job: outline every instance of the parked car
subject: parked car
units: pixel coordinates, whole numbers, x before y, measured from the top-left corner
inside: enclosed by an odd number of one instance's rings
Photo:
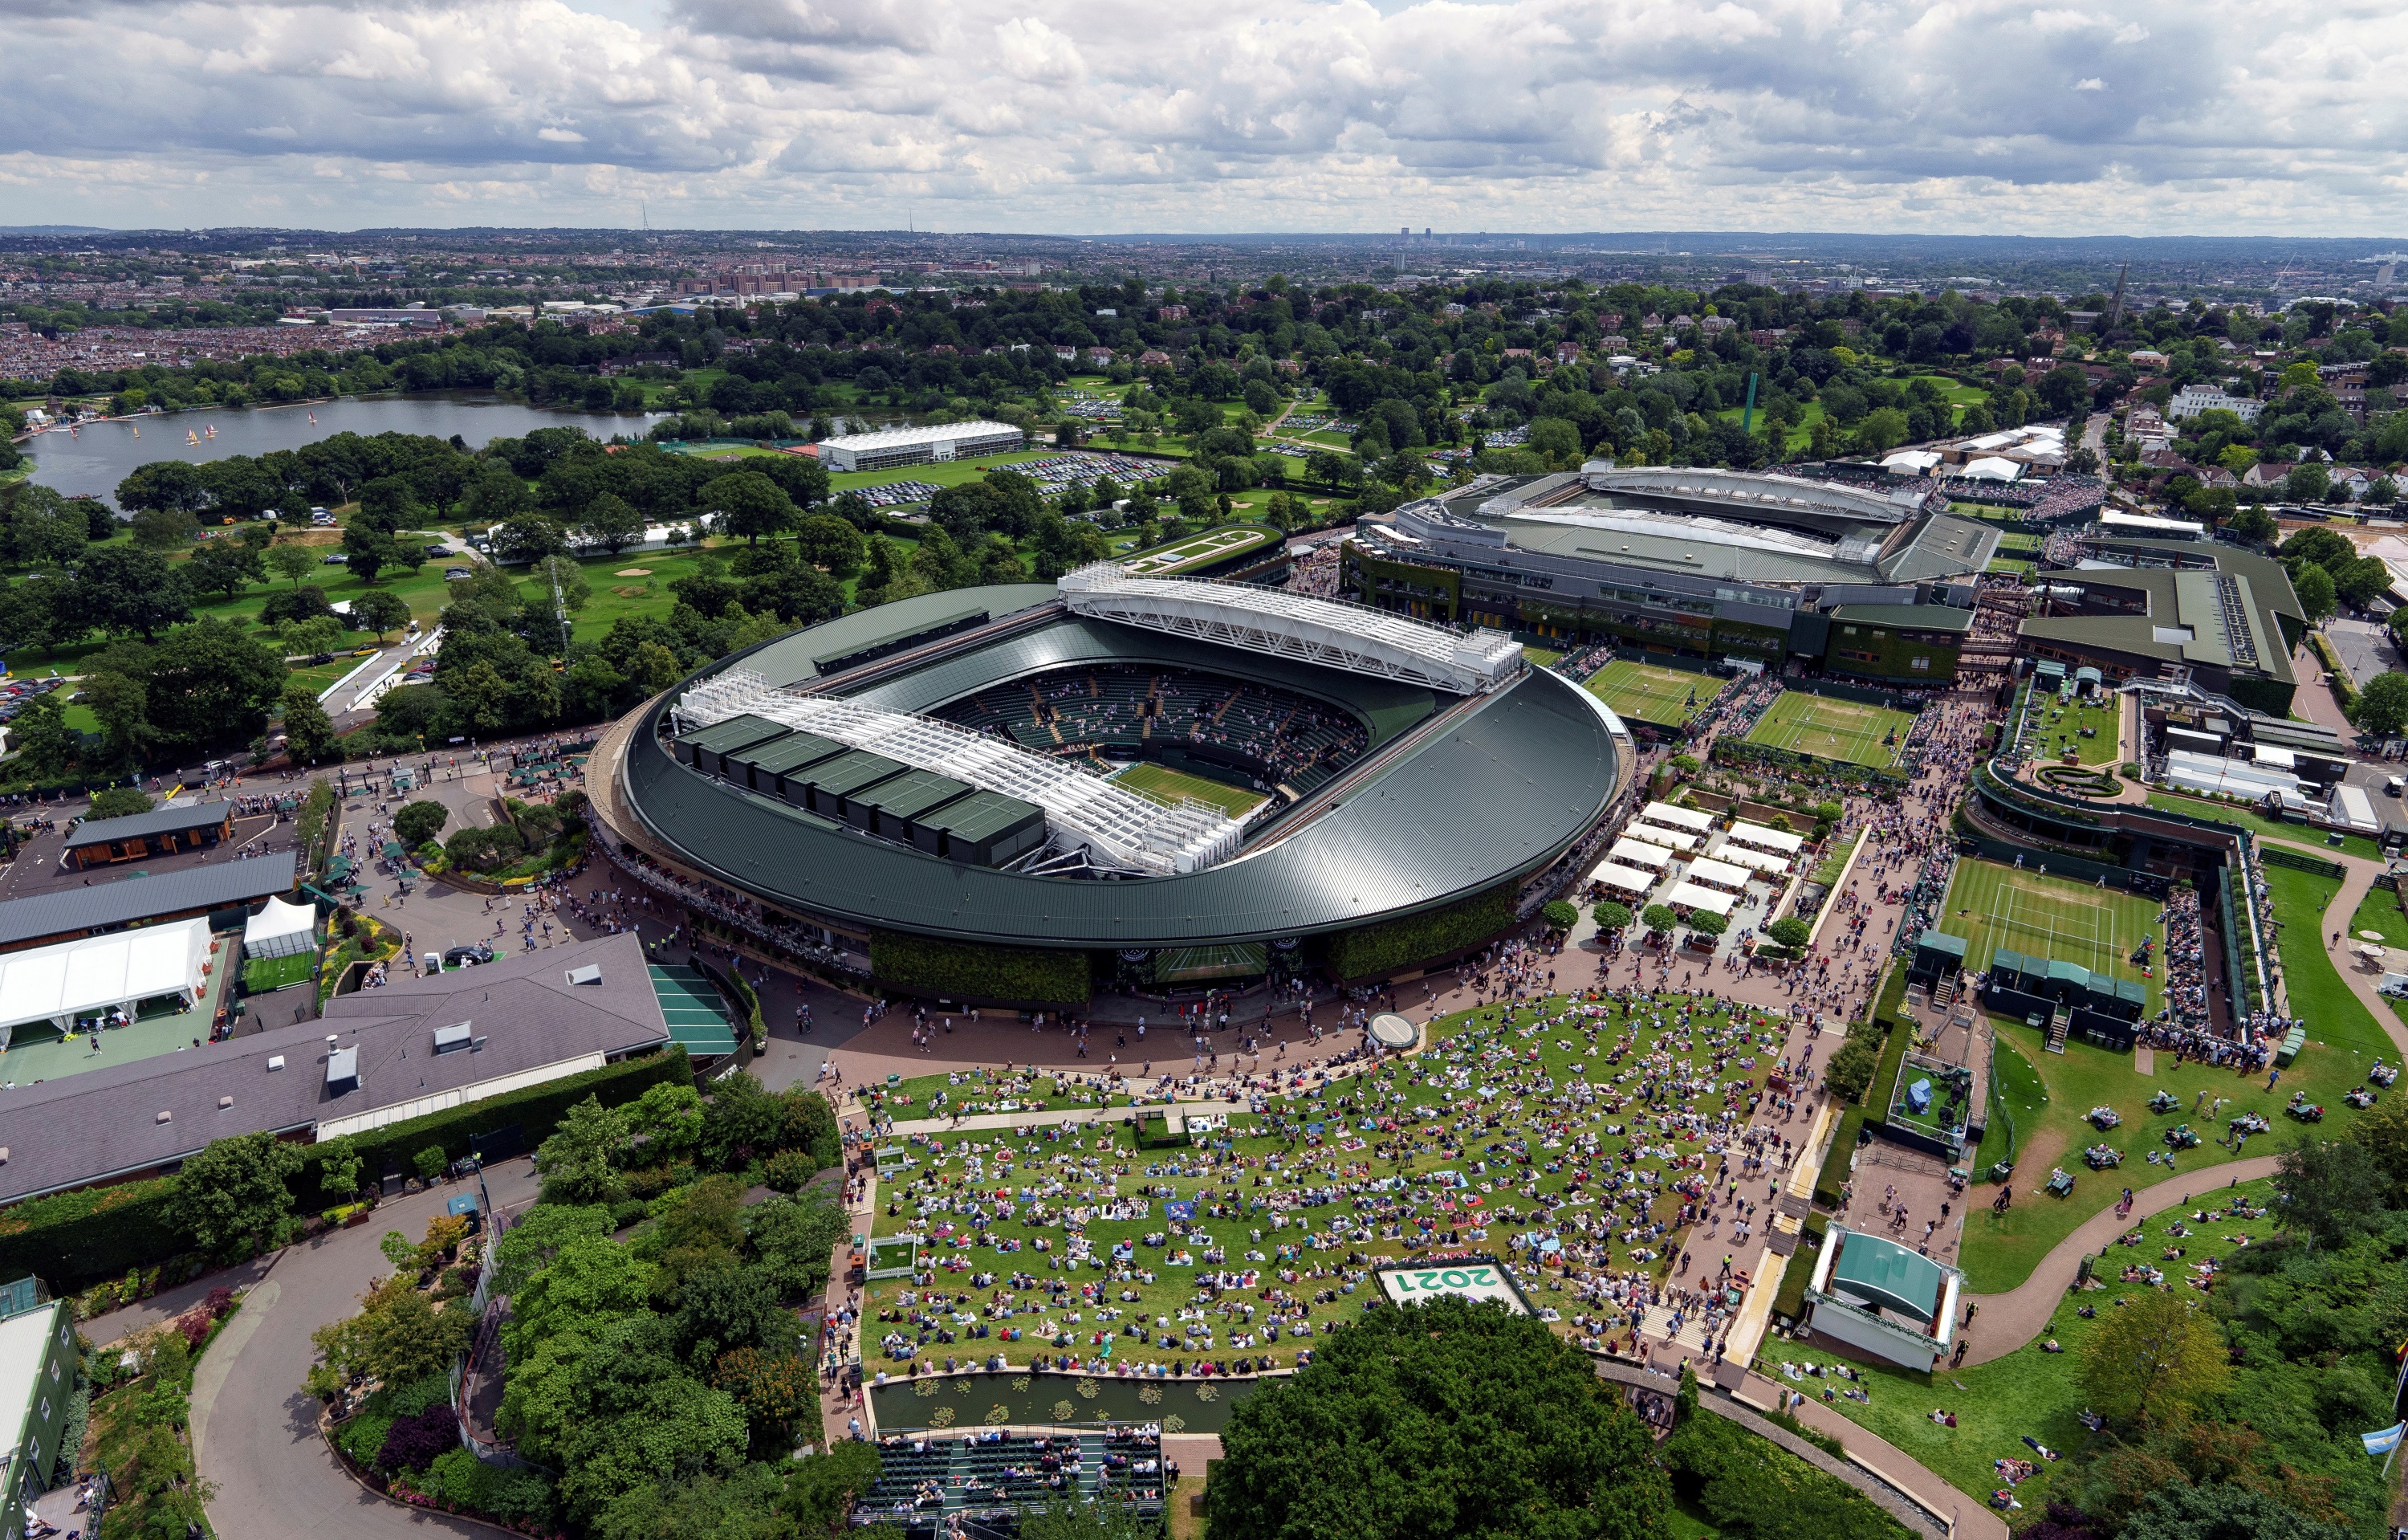
[[[468,967],[490,962],[494,959],[494,953],[491,947],[481,943],[452,947],[442,957],[446,967],[452,968]]]
[[[452,554],[445,544],[430,543],[423,547],[427,557],[438,559],[449,555]]]
[[[337,553],[328,554],[322,558],[322,565],[347,565],[348,557],[345,554]]]
[[[465,567],[452,566],[445,569],[443,575],[446,581],[465,580],[472,576],[470,569]]]

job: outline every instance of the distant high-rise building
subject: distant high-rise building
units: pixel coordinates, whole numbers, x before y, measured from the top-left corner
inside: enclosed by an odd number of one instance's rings
[[[1410,226],[1400,227],[1400,238],[1410,239],[1411,236],[1411,231]]]
[[[1432,235],[1432,228],[1426,226],[1423,233],[1425,240],[1430,238]]]

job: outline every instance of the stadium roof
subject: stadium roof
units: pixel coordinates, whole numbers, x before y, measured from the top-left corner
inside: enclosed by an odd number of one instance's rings
[[[1133,576],[1119,564],[1104,561],[1064,575],[1057,586],[1072,612],[1239,650],[1469,695],[1494,690],[1524,669],[1521,646],[1505,631],[1482,629],[1466,633],[1366,606],[1341,603],[1254,585]]]
[[[1891,1310],[1929,1324],[1939,1310],[1946,1274],[1942,1265],[1901,1245],[1874,1235],[1852,1231],[1845,1235],[1842,1249],[1829,1275],[1830,1291],[1851,1296],[1870,1308]]]
[[[54,937],[88,932],[166,915],[248,904],[269,896],[292,892],[297,881],[297,857],[287,853],[200,865],[151,877],[133,872],[55,892],[0,902],[0,947]]]
[[[1103,881],[1033,876],[964,865],[876,839],[679,765],[658,740],[668,701],[655,704],[630,741],[620,773],[625,799],[647,830],[685,861],[764,900],[839,923],[976,940],[1064,946],[1141,947],[1276,938],[1349,928],[1389,914],[1435,907],[1486,890],[1549,862],[1593,824],[1613,794],[1621,770],[1607,724],[1576,685],[1537,669],[1469,704],[1466,716],[1398,751],[1401,757],[1226,861],[1192,875]],[[1211,671],[1228,658],[1258,669],[1262,660],[1199,645],[1189,666]],[[931,665],[953,696],[970,691],[953,658]],[[798,641],[806,656],[814,629],[730,662],[755,669],[763,653]],[[863,698],[886,699],[909,681],[882,685]],[[995,647],[990,662],[1008,665],[1024,655]],[[1351,690],[1367,683],[1318,670]]]
[[[2129,567],[2109,564],[2048,575],[2051,581],[2145,595],[2146,612],[2135,614],[2097,614],[2028,619],[2018,626],[2021,637],[2261,675],[2288,684],[2294,682],[2283,616],[2305,623],[2286,575],[2277,562],[2194,542],[2115,541],[2101,543],[2118,550],[2161,550],[2213,561],[2213,567]]]
[[[1924,630],[1970,632],[1975,617],[1972,612],[1942,605],[1899,605],[1861,604],[1839,606],[1832,613],[1837,621]]]

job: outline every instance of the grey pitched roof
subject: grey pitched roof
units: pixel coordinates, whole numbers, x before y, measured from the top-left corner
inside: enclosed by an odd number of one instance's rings
[[[0,1126],[10,1130],[8,1158],[0,1166],[0,1203],[84,1185],[119,1173],[146,1171],[190,1156],[216,1138],[265,1130],[286,1131],[414,1101],[595,1053],[611,1054],[666,1043],[668,1031],[638,937],[624,933],[428,978],[407,979],[333,1000],[324,1019],[0,1091]],[[358,1088],[330,1095],[326,1081],[327,1034],[356,1055]],[[483,1047],[437,1055],[435,1029],[467,1022]],[[570,986],[566,973],[588,964],[601,968],[600,986]]]
[[[298,856],[288,853],[204,864],[151,877],[133,873],[95,878],[91,885],[0,902],[0,947],[56,935],[93,930],[177,913],[230,907],[293,891],[298,877]]]
[[[147,813],[85,822],[68,833],[64,847],[69,850],[95,844],[222,825],[232,815],[231,804],[221,801],[180,807],[159,808]]]

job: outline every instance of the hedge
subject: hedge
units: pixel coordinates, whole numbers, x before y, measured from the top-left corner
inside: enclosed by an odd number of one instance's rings
[[[295,842],[305,857],[304,878],[312,882],[322,870],[326,852],[318,849],[319,841],[326,830],[337,801],[334,786],[320,778],[313,781],[296,813],[295,826]]]
[[[69,1292],[91,1282],[157,1264],[191,1247],[190,1238],[169,1224],[165,1215],[173,1180],[158,1178],[59,1194],[0,1210],[0,1277],[40,1276],[57,1292]]]
[[[1086,1004],[1091,992],[1090,962],[1085,952],[1009,947],[953,942],[875,929],[870,942],[870,970],[877,982],[900,989],[973,1002],[990,1001],[1045,1006]]]
[[[2261,864],[2279,866],[2301,871],[2327,877],[2344,876],[2346,869],[2340,864],[2311,854],[2293,850],[2287,847],[2260,841],[2257,844],[2257,855]]]
[[[1486,941],[1512,926],[1516,919],[1515,885],[1507,883],[1443,908],[1353,929],[1330,940],[1327,957],[1329,970],[1340,980],[1350,982],[1395,971]]]
[[[1828,1217],[1819,1213],[1807,1215],[1802,1223],[1799,1248],[1788,1258],[1781,1285],[1774,1298],[1770,1313],[1777,1319],[1794,1323],[1804,1315],[1804,1292],[1815,1269],[1815,1252],[1810,1248],[1809,1237],[1828,1237]]]
[[[1842,1113],[1826,1159],[1816,1178],[1813,1195],[1813,1202],[1821,1207],[1836,1210],[1840,1203],[1839,1188],[1848,1179],[1851,1160],[1859,1141],[1864,1115],[1862,1108],[1850,1106]]]
[[[361,1157],[361,1181],[373,1184],[389,1161],[407,1173],[418,1150],[440,1144],[449,1161],[469,1154],[473,1138],[516,1124],[530,1150],[552,1130],[567,1109],[591,1095],[612,1106],[635,1101],[654,1084],[692,1083],[693,1069],[683,1046],[672,1043],[663,1052],[637,1056],[594,1070],[353,1135],[351,1143]],[[322,1190],[319,1161],[311,1159],[296,1182],[304,1213],[325,1208],[350,1196]]]

